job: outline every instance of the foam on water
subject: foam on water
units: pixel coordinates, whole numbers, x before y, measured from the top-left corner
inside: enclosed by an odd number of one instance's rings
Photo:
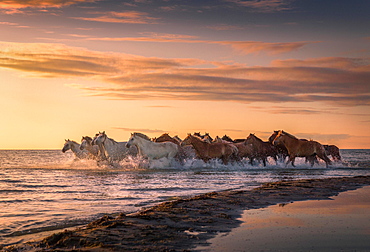
[[[63,153],[59,150],[0,150],[0,228],[0,244],[4,245],[22,242],[34,237],[39,233],[82,224],[108,213],[131,212],[168,200],[215,191],[234,189],[247,189],[259,186],[261,183],[281,180],[346,176],[368,175],[370,170],[370,150],[341,150],[344,163],[336,163],[326,169],[323,161],[311,168],[303,159],[297,159],[296,163],[297,167],[287,166],[281,162],[275,164],[273,160],[269,160],[269,164],[265,167],[261,164],[251,166],[247,161],[226,165],[217,160],[212,160],[208,163],[195,159],[185,160],[183,164],[176,162],[169,163],[164,159],[151,162],[138,158],[129,157],[119,163],[112,165],[105,163],[98,164],[93,160],[75,160],[71,152]]]

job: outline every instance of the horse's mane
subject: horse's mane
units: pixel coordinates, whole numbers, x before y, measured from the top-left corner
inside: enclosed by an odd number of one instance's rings
[[[257,140],[260,142],[265,142],[263,140],[256,136],[254,135],[256,134],[251,134],[251,136],[252,136]]]
[[[132,134],[135,136],[137,136],[146,140],[151,141],[151,139],[146,135],[142,133],[136,132]]]
[[[81,145],[75,141],[69,139],[66,141],[71,142],[74,144]]]
[[[90,143],[92,140],[92,138],[88,136],[83,136],[82,139],[85,140],[89,141]]]
[[[282,133],[290,137],[298,140],[298,138],[292,135],[291,134],[284,131],[282,131]]]

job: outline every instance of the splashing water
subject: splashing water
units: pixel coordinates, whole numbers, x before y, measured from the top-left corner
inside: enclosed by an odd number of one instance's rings
[[[261,165],[251,166],[246,161],[240,164],[226,165],[214,160],[206,164],[201,160],[189,159],[183,164],[173,163],[169,168],[166,160],[157,160],[150,163],[146,160],[130,157],[119,163],[112,166],[105,164],[98,166],[94,160],[85,160],[75,161],[72,152],[63,153],[59,150],[0,150],[0,245],[6,245],[15,244],[46,235],[45,232],[83,224],[107,213],[132,212],[165,201],[175,199],[182,196],[191,196],[208,192],[235,189],[250,189],[256,187],[265,182],[293,179],[365,175],[369,175],[370,167],[370,150],[341,150],[344,163],[335,163],[327,169],[324,163],[316,165],[312,168],[301,159],[297,159],[295,168],[280,163],[276,165],[271,159],[265,168]]]

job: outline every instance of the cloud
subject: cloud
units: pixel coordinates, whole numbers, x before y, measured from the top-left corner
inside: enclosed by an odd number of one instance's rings
[[[77,78],[93,79],[101,82],[102,86],[73,86],[84,91],[85,95],[103,97],[108,99],[137,100],[143,99],[160,100],[184,100],[229,101],[245,103],[268,102],[281,104],[292,102],[320,102],[344,106],[370,105],[369,81],[370,77],[370,58],[322,58],[302,60],[288,60],[273,61],[270,66],[249,66],[241,64],[193,59],[170,59],[150,57],[143,57],[119,53],[100,52],[54,44],[34,44],[8,43],[2,42],[0,46],[0,67],[29,73],[32,77]],[[293,109],[288,107],[273,107],[274,113],[319,113],[315,109],[304,107]],[[297,61],[297,65],[291,63]]]
[[[146,42],[174,43],[194,43],[217,44],[222,45],[229,46],[236,50],[245,54],[253,54],[266,53],[270,55],[274,55],[286,53],[294,51],[299,49],[306,45],[319,42],[306,41],[304,42],[291,42],[285,43],[283,42],[271,43],[256,41],[217,41],[199,40],[197,37],[193,36],[177,34],[164,34],[148,33],[148,36],[138,37],[110,37],[88,38],[88,40],[105,41],[112,41],[121,42],[125,41]],[[224,27],[222,28],[228,29],[229,28]],[[84,17],[79,19],[85,19]],[[221,27],[218,29],[222,29]]]
[[[0,4],[0,12],[1,10],[7,14],[11,14],[18,13],[22,12],[22,9],[31,8],[41,9],[46,8],[60,8],[66,6],[82,3],[96,2],[95,1],[97,0],[40,0],[9,0],[5,1],[1,1]]]
[[[265,52],[272,55],[290,52],[296,50],[297,50],[304,46],[308,44],[314,43],[318,43],[316,42],[302,42],[280,43],[271,43],[251,41],[221,41],[219,42],[213,42],[216,43],[230,46],[234,49],[242,52],[246,54]]]
[[[221,31],[238,30],[244,29],[243,27],[239,26],[231,25],[222,24],[218,25],[210,26],[205,27],[213,30]]]
[[[225,1],[233,3],[239,6],[246,7],[251,9],[256,12],[278,12],[282,11],[291,10],[292,8],[289,4],[293,1],[291,0],[225,0]]]
[[[136,128],[131,128],[117,127],[113,127],[113,129],[116,129],[125,131],[133,133],[134,132],[139,132],[152,134],[156,133],[154,134],[161,134],[166,133],[169,131],[165,131],[156,129],[152,129]]]
[[[98,22],[115,23],[137,24],[157,24],[159,19],[159,18],[150,17],[148,13],[143,12],[131,11],[117,12],[111,11],[113,12],[103,12],[105,13],[98,12],[94,12],[99,16],[90,18],[88,17],[75,17],[75,19]]]

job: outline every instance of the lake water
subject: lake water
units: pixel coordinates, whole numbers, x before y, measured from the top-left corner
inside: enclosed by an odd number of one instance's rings
[[[261,165],[252,166],[246,163],[237,165],[223,165],[216,161],[206,164],[199,160],[188,160],[185,164],[169,168],[162,168],[159,162],[157,168],[148,168],[144,161],[131,159],[127,159],[115,167],[103,166],[97,166],[94,160],[75,161],[72,152],[63,153],[59,150],[0,150],[0,245],[7,245],[20,243],[36,237],[45,235],[47,231],[52,231],[86,223],[105,214],[122,212],[129,213],[165,201],[175,199],[180,196],[191,196],[208,192],[235,189],[250,189],[256,187],[265,182],[293,179],[337,177],[346,176],[370,175],[370,150],[341,150],[343,163],[335,163],[327,169],[324,163],[317,164],[312,168],[301,159],[297,158],[295,168],[272,162],[265,167]]]

